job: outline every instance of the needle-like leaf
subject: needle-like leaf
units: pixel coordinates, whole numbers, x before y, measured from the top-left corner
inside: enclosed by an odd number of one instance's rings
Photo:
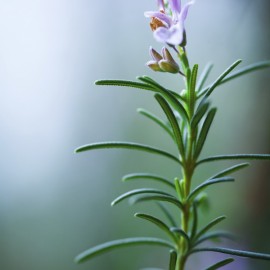
[[[187,92],[187,96],[189,111],[191,114],[192,115],[193,115],[195,102],[196,96],[195,89],[196,91],[196,85],[198,69],[198,65],[196,64],[195,64],[192,69],[190,78],[189,87],[189,91]]]
[[[191,250],[190,255],[191,253],[204,252],[215,252],[227,254],[241,257],[245,257],[255,259],[266,260],[270,260],[270,254],[259,253],[247,251],[231,249],[229,248],[210,247],[206,247],[204,248],[199,248]]]
[[[203,190],[207,187],[214,184],[218,183],[233,182],[234,180],[234,178],[228,177],[223,177],[219,178],[212,178],[207,180],[195,188],[189,195],[187,200],[190,201],[195,197]]]
[[[156,194],[163,195],[174,198],[174,197],[169,194],[168,193],[161,190],[148,188],[141,188],[143,189],[138,189],[132,190],[123,194],[119,196],[114,200],[111,203],[112,207],[113,206],[117,204],[123,200],[132,196],[146,193],[151,194]]]
[[[229,259],[225,259],[205,269],[206,270],[215,270],[220,268],[233,262],[235,260],[232,258],[227,258]]]
[[[224,78],[219,84],[220,85],[238,77],[257,70],[270,67],[270,61],[260,61],[262,62],[255,63],[242,68],[234,72],[233,72]],[[206,87],[202,90],[200,92],[198,96],[199,97],[203,96],[208,90],[211,87],[209,86],[207,87]]]
[[[197,240],[207,232],[213,227],[222,221],[227,217],[225,216],[221,216],[213,220],[199,231],[195,237],[194,239]]]
[[[136,237],[134,238],[129,238],[116,240],[104,243],[89,249],[83,252],[76,257],[75,260],[76,263],[81,263],[86,261],[96,256],[104,253],[114,249],[128,246],[145,245],[155,245],[169,248],[175,250],[175,246],[170,242],[158,238],[144,237]]]
[[[200,237],[193,245],[193,247],[194,247],[206,241],[212,240],[213,241],[218,240],[224,238],[224,239],[228,239],[234,241],[235,241],[236,237],[232,234],[228,232],[222,231],[216,231],[218,232],[213,232],[207,233]]]
[[[233,71],[236,67],[237,66],[243,61],[241,60],[237,60],[220,75],[211,85],[207,90],[202,92],[199,96],[202,96],[204,93],[204,97],[202,101],[203,102],[207,99],[216,88],[227,75]]]
[[[244,75],[251,72],[259,70],[265,68],[269,68],[270,66],[270,61],[261,61],[247,66],[240,69],[234,72],[233,72],[224,79],[221,82],[221,84],[225,83],[240,76]]]
[[[199,78],[197,86],[197,92],[199,93],[204,85],[213,67],[213,64],[212,63],[208,63],[205,67],[200,77]]]
[[[174,136],[172,131],[164,121],[155,115],[144,109],[140,108],[138,108],[137,111],[138,112],[143,115],[157,124],[164,130],[168,133],[173,140],[175,140]]]
[[[182,117],[188,119],[188,115],[187,112],[182,104],[177,98],[161,85],[154,81],[150,78],[146,76],[142,76],[144,77],[138,77],[138,79],[146,83],[151,84],[149,85],[156,89],[156,91],[160,93],[170,104]]]
[[[146,214],[142,213],[136,213],[134,216],[148,221],[154,224],[166,233],[175,243],[176,244],[178,243],[178,239],[174,233],[172,233],[170,229],[164,222],[157,218],[151,215]]]
[[[198,108],[193,117],[191,121],[191,125],[193,129],[196,128],[207,111],[209,107],[210,103],[209,102],[205,102],[200,108]]]
[[[224,78],[234,70],[242,61],[243,60],[238,60],[236,61],[221,74],[214,82],[210,87],[204,96],[209,97],[211,94]]]
[[[163,203],[159,202],[157,202],[157,204],[161,210],[164,214],[167,219],[173,227],[176,227],[176,223],[177,224],[174,218],[171,213]]]
[[[207,115],[200,132],[196,146],[194,153],[194,157],[196,160],[199,156],[201,152],[205,142],[210,128],[216,113],[216,108],[212,108]]]
[[[165,156],[175,161],[180,164],[182,164],[178,158],[171,154],[162,150],[146,145],[136,143],[128,142],[118,142],[112,141],[114,142],[107,142],[95,143],[82,146],[76,149],[75,148],[75,153],[85,152],[86,151],[98,149],[117,148],[117,149],[122,148],[136,150],[148,152],[157,154]]]
[[[251,164],[248,163],[240,163],[242,164],[235,165],[224,170],[220,172],[219,172],[211,177],[209,178],[211,179],[223,177],[230,174],[242,169],[245,168]]]
[[[178,147],[178,150],[182,158],[185,157],[185,151],[183,143],[182,135],[176,118],[172,110],[167,102],[161,95],[157,94],[156,93],[155,97],[166,115],[170,123],[173,130],[175,141]]]
[[[221,155],[211,156],[203,159],[198,162],[197,161],[197,165],[204,163],[215,161],[226,160],[270,160],[270,154],[233,154],[229,155]]]
[[[112,86],[129,87],[141,89],[153,91],[153,88],[151,86],[144,83],[136,82],[125,80],[97,80],[96,82],[95,80],[95,85],[108,86]]]
[[[154,92],[157,92],[157,90],[150,85],[145,83],[131,81],[125,80],[98,80],[94,82],[96,83],[94,84],[101,86],[113,86],[128,87],[140,89],[147,90]],[[183,99],[180,95],[175,92],[168,89],[165,90],[169,92],[172,94],[172,95],[179,99]]]
[[[147,173],[132,173],[134,174],[130,174],[123,176],[122,181],[124,182],[134,180],[143,179],[147,179],[157,181],[162,183],[174,189],[174,185],[170,180],[165,178],[158,175]]]
[[[187,244],[187,249],[189,249],[190,243],[190,239],[188,235],[181,229],[177,227],[174,227],[170,228],[171,231],[178,234],[185,239],[185,240]]]
[[[132,199],[131,203],[135,204],[136,203],[146,201],[162,201],[170,203],[175,205],[181,210],[183,210],[183,204],[178,200],[175,197],[166,195],[162,195],[156,194],[158,195],[150,195],[138,196]]]
[[[175,270],[176,263],[177,259],[177,253],[173,250],[171,250],[170,253],[170,259],[169,266],[169,270]]]

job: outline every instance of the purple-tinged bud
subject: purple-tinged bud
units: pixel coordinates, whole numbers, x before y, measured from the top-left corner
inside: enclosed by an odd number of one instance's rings
[[[165,72],[174,73],[178,73],[179,71],[179,67],[176,63],[172,63],[166,60],[160,60],[158,63],[159,67]]]
[[[162,50],[163,59],[167,60],[169,62],[177,65],[177,64],[167,48],[165,47],[163,47]]]
[[[164,47],[162,50],[162,55],[160,54],[155,50],[151,47],[150,46],[149,52],[152,58],[152,60],[147,62],[146,65],[154,71],[176,73],[180,72],[180,69],[178,65],[174,60],[169,51]]]
[[[151,58],[157,62],[163,59],[161,55],[155,50],[151,47],[150,46],[149,54],[150,52],[150,56],[153,57]]]
[[[152,61],[148,61],[146,64],[148,67],[154,71],[159,72],[164,72],[159,65],[157,61],[151,60]]]
[[[180,69],[178,64],[175,61],[169,51],[166,47],[163,47],[162,49],[162,53],[163,59],[159,61],[159,65],[161,68],[163,70],[170,73],[178,73]]]

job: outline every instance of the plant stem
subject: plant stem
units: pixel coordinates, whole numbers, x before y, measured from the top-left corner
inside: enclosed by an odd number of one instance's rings
[[[186,201],[190,193],[192,177],[194,172],[195,166],[195,161],[193,155],[193,151],[196,141],[196,130],[193,130],[191,123],[191,120],[195,111],[191,108],[195,108],[196,102],[196,97],[192,104],[189,102],[185,103],[189,116],[189,118],[186,123],[185,127],[187,134],[186,156],[181,158],[184,160],[182,170],[183,175],[184,187],[183,194],[184,192],[183,201],[183,210],[181,216],[181,227],[183,231],[187,234],[189,233],[190,209],[190,202]],[[186,240],[180,237],[180,243],[179,248],[176,265],[176,270],[184,270],[187,258],[188,246],[187,248]],[[187,92],[191,91],[189,82],[190,72],[189,64],[187,56],[185,50],[179,47],[179,57],[185,72],[186,78],[185,77],[186,82]]]

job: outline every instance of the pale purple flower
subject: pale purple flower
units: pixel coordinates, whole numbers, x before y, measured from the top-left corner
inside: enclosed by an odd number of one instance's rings
[[[155,39],[159,42],[165,43],[176,46],[185,43],[185,32],[184,23],[186,19],[189,7],[194,3],[194,1],[190,1],[186,3],[182,8],[181,4],[181,0],[168,0],[168,9],[165,8],[164,0],[158,0],[159,11],[153,11],[145,12],[145,16],[151,18],[150,25],[153,31]]]

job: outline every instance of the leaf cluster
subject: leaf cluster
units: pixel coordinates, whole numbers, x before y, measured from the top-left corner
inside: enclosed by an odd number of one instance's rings
[[[170,250],[169,270],[176,270],[180,259],[186,261],[193,253],[202,252],[216,252],[258,259],[270,260],[270,255],[237,250],[219,247],[203,246],[210,240],[226,238],[233,239],[229,233],[221,231],[211,231],[215,226],[225,219],[225,215],[218,217],[199,229],[198,218],[198,212],[203,203],[203,193],[206,189],[215,184],[221,184],[235,181],[231,174],[248,166],[250,163],[239,163],[223,170],[204,180],[196,187],[191,189],[191,179],[194,172],[199,165],[209,162],[225,160],[270,160],[270,154],[243,154],[217,155],[204,158],[200,158],[210,129],[213,123],[217,109],[210,106],[210,96],[218,87],[226,82],[253,71],[270,66],[270,62],[262,62],[233,71],[242,61],[238,60],[229,67],[210,85],[205,86],[209,74],[213,66],[209,63],[203,71],[199,79],[197,79],[199,65],[194,65],[192,69],[187,72],[186,81],[188,91],[182,95],[163,86],[149,77],[145,76],[137,77],[138,81],[112,80],[100,80],[95,82],[96,85],[117,86],[149,91],[154,93],[154,98],[164,114],[166,121],[147,110],[141,108],[136,111],[160,127],[175,144],[177,154],[173,154],[154,146],[135,143],[114,141],[89,144],[79,147],[74,151],[78,153],[97,149],[118,148],[136,150],[158,155],[168,158],[181,167],[183,174],[183,179],[172,179],[149,172],[133,173],[124,176],[122,180],[125,182],[143,180],[162,184],[167,189],[147,188],[140,188],[125,192],[112,201],[111,205],[113,206],[127,199],[133,204],[151,201],[155,202],[164,214],[165,220],[146,213],[135,213],[135,217],[157,226],[166,235],[168,239],[144,237],[120,239],[105,243],[91,248],[78,255],[75,260],[79,263],[116,248],[138,245],[154,245],[164,247]],[[190,217],[189,222],[184,225],[170,213],[166,204],[172,204],[179,210],[179,216]],[[218,269],[233,262],[233,258],[228,258],[207,268],[209,270]]]

